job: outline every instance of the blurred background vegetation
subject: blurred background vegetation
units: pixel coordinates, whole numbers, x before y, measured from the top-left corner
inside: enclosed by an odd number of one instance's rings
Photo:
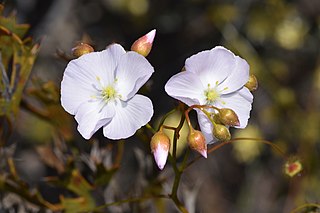
[[[100,130],[88,143],[76,132],[76,122],[60,107],[59,96],[60,82],[72,48],[80,41],[88,42],[100,51],[113,42],[121,43],[127,50],[136,39],[153,29],[158,29],[153,48],[148,59],[156,70],[144,91],[153,101],[155,113],[151,123],[155,125],[162,116],[178,104],[164,93],[164,85],[171,76],[180,71],[186,58],[200,51],[223,45],[247,60],[250,65],[250,71],[258,77],[259,88],[254,94],[254,103],[248,128],[233,132],[233,137],[250,137],[266,139],[278,145],[289,156],[303,163],[303,171],[293,178],[286,176],[283,171],[286,160],[269,146],[251,141],[233,143],[210,154],[207,160],[200,160],[183,174],[179,195],[190,212],[289,212],[296,207],[305,203],[320,203],[320,0],[207,0],[92,0],[6,0],[0,22],[1,79],[0,138],[0,212],[20,212],[59,211],[74,212],[81,207],[82,211],[91,211],[97,206],[133,197],[141,197],[168,193],[172,183],[172,169],[168,166],[160,173],[153,162],[148,143],[152,134],[144,129],[125,142],[114,142],[104,139]],[[139,201],[94,210],[105,212],[177,212],[170,201],[155,199]],[[317,207],[307,207],[298,212],[317,212]]]

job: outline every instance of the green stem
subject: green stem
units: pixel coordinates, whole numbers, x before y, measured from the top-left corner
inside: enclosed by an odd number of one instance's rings
[[[158,129],[158,131],[163,124],[167,117],[177,111],[176,107],[175,109],[174,109],[170,111],[165,115],[163,116],[160,122]]]
[[[144,126],[148,129],[154,134],[156,133],[156,130],[148,123]]]
[[[177,126],[174,133],[173,144],[173,150],[172,157],[169,158],[172,163],[175,175],[174,181],[171,192],[170,197],[175,204],[176,206],[181,212],[185,213],[189,212],[187,210],[179,200],[177,194],[178,189],[181,178],[183,171],[183,169],[179,169],[177,165],[177,159],[176,155],[177,145],[177,141],[179,138],[179,133],[184,123],[185,119],[185,115],[186,114],[182,113],[179,125]],[[182,168],[185,166],[186,160],[188,156],[188,152],[187,152],[183,161]]]
[[[181,113],[181,118],[179,124],[176,128],[175,133],[174,131],[173,146],[173,157],[176,163],[176,157],[177,143],[178,138],[179,140],[180,134],[180,130],[181,130],[185,120],[185,116],[184,113]]]
[[[178,209],[183,213],[188,213],[188,211],[187,210],[179,200],[176,195],[175,197],[171,196],[170,196],[173,201]]]
[[[202,111],[208,118],[214,125],[215,123],[215,122],[211,115],[211,113],[206,110],[205,109],[205,108],[209,108],[219,111],[219,108],[216,107],[211,105],[194,105],[190,106],[186,111],[185,114],[188,114],[192,109],[196,108]],[[187,120],[188,122],[188,119]]]
[[[315,207],[319,209],[320,209],[320,204],[312,203],[305,203],[307,204],[303,204],[290,211],[290,213],[294,213],[298,212],[298,211],[308,207]]]

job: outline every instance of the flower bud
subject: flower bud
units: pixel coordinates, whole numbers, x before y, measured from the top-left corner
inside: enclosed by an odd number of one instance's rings
[[[77,57],[77,58],[83,55],[94,51],[93,47],[89,45],[84,43],[81,43],[76,46],[77,47],[72,48],[72,52],[73,56]]]
[[[206,140],[204,136],[201,131],[196,130],[192,129],[189,132],[188,139],[189,147],[194,150],[198,152],[205,158],[207,158],[207,147]]]
[[[287,161],[284,167],[284,170],[287,175],[291,177],[293,177],[302,171],[302,165],[300,161],[296,159],[297,160],[292,160],[292,159]]]
[[[245,87],[247,87],[250,91],[254,91],[257,90],[258,86],[258,82],[256,76],[252,74],[249,76],[249,79],[247,83],[246,82]]]
[[[220,110],[219,108],[219,112],[218,116],[219,120],[222,124],[234,127],[235,126],[239,126],[240,124],[237,114],[231,109],[227,108],[221,108]]]
[[[215,124],[213,130],[213,136],[217,138],[220,141],[227,141],[231,139],[231,135],[228,128],[225,126],[221,124]]]
[[[152,154],[153,152],[154,158],[160,170],[162,170],[163,169],[165,165],[167,160],[168,154],[170,147],[170,141],[169,137],[160,130],[160,131],[154,134],[151,140],[151,141],[150,145],[151,149]]]
[[[156,30],[154,29],[145,35],[141,37],[132,44],[131,49],[131,50],[136,52],[144,56],[145,57],[150,53],[152,46],[153,42],[156,32]]]

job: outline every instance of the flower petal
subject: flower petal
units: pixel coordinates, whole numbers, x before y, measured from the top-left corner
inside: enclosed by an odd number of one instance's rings
[[[97,102],[88,101],[81,104],[75,116],[75,118],[78,123],[78,130],[82,136],[86,139],[90,139],[93,134],[100,128],[110,122],[115,113],[115,109],[113,104],[111,103],[106,104],[108,105],[103,105],[104,103],[96,101]]]
[[[121,57],[126,53],[126,52],[122,46],[118,44],[112,44],[108,46],[107,46],[106,50],[102,51],[100,56],[101,60],[101,66],[103,66],[105,68],[104,73],[105,71],[105,76],[102,76],[103,80],[105,84],[111,84],[114,82],[115,78],[115,71],[117,66],[120,62]]]
[[[250,112],[252,107],[251,105],[253,101],[253,96],[250,92],[246,87],[243,87],[242,89],[233,93],[228,94],[224,95],[221,96],[220,99],[217,104],[217,107],[228,108],[234,110],[238,117],[240,122],[240,126],[236,126],[236,128],[244,128],[247,126],[248,120],[250,116]]]
[[[95,94],[96,91],[92,87],[85,76],[81,75],[79,75],[76,79],[72,74],[72,77],[69,73],[71,72],[66,70],[63,79],[61,83],[61,104],[64,109],[69,113],[73,115],[75,115],[76,112],[79,106],[84,102],[89,100],[91,95]]]
[[[151,65],[146,58],[136,52],[130,51],[123,55],[120,60],[119,64],[116,70],[116,75],[118,91],[121,94],[123,102],[129,99],[136,94],[142,85],[146,83],[146,82],[150,77],[154,71],[153,67]]]
[[[131,136],[140,128],[149,122],[153,114],[153,107],[152,103],[150,99],[144,96],[140,95],[135,95],[130,99],[126,102],[122,101],[118,102],[116,106],[116,113],[111,122],[104,126],[103,131],[105,137],[116,140],[121,139],[127,138]]]
[[[121,55],[125,54],[125,50],[118,44],[113,44],[115,45],[110,45],[107,49],[101,52],[94,52],[86,54],[82,56],[77,59],[71,61],[67,66],[64,73],[63,79],[61,83],[61,103],[65,110],[69,113],[73,115],[75,114],[78,107],[84,102],[90,99],[90,96],[95,95],[97,91],[93,85],[106,84],[112,83],[114,80],[114,71],[117,64],[120,59]],[[101,82],[98,82],[97,77],[101,78]]]
[[[166,163],[168,156],[169,149],[168,151],[168,149],[164,149],[164,147],[160,144],[158,144],[153,153],[154,157],[155,160],[157,165],[160,170],[164,170],[163,169]]]
[[[197,110],[198,121],[201,131],[205,137],[206,138],[206,142],[207,144],[211,144],[216,142],[218,141],[215,137],[214,138],[212,133],[213,125],[206,115],[202,112],[199,110]]]
[[[204,104],[206,100],[205,101],[205,97],[204,93],[205,89],[199,78],[195,73],[183,71],[171,77],[168,81],[165,86],[165,90],[169,96],[170,96],[183,102],[189,106],[196,104]]]
[[[231,93],[239,89],[244,86],[247,82],[249,78],[249,66],[247,62],[243,59],[237,56],[235,56],[236,61],[236,65],[233,68],[231,73],[218,87],[221,92],[222,90],[221,94],[226,94]]]
[[[209,85],[214,86],[220,83],[226,79],[230,74],[232,70],[236,63],[233,53],[223,47],[218,46],[210,50],[200,52],[192,56],[186,60],[185,65],[186,71],[191,72],[197,74],[202,82],[205,86]]]

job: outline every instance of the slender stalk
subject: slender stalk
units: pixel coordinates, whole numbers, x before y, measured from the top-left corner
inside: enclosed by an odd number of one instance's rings
[[[269,141],[263,139],[253,138],[234,138],[234,139],[224,142],[220,143],[208,150],[208,154],[209,153],[213,152],[219,149],[225,145],[232,143],[237,142],[248,140],[254,142],[258,142],[263,143],[270,146],[281,154],[283,158],[287,158],[286,154],[275,144]],[[185,168],[187,168],[193,164],[194,163],[202,157],[198,156],[187,164]]]
[[[166,126],[168,125],[162,125],[161,128],[169,129],[175,131],[176,129],[176,127]]]
[[[178,141],[180,131],[183,125],[185,120],[185,116],[184,113],[182,113],[179,125],[177,126],[174,133],[173,144],[173,151],[172,156],[170,160],[172,163],[175,175],[174,181],[171,192],[170,197],[175,204],[176,206],[181,212],[185,213],[189,212],[187,210],[180,201],[177,196],[177,193],[179,185],[183,171],[177,167],[177,159],[176,155],[177,145],[177,139]],[[185,162],[187,157],[188,156],[185,156],[184,161]]]
[[[176,195],[175,197],[171,196],[170,196],[173,201],[178,209],[183,213],[188,213],[188,211],[187,210],[179,200]]]
[[[180,134],[180,130],[181,130],[185,120],[185,117],[183,113],[182,112],[181,117],[179,124],[176,128],[176,129],[174,133],[173,146],[173,154],[172,152],[174,160],[176,161],[176,157],[177,143],[178,138],[179,140]]]
[[[305,203],[307,204],[303,204],[290,211],[290,213],[295,213],[305,208],[310,207],[314,207],[320,209],[320,204],[312,203]]]
[[[148,129],[154,134],[156,133],[156,130],[148,123],[144,126]]]
[[[245,138],[235,138],[229,141],[234,142],[244,140],[250,140],[250,141],[263,143],[270,146],[280,154],[283,156],[281,157],[287,158],[286,154],[282,151],[280,147],[273,143],[267,140],[255,138],[247,138],[243,137]]]
[[[158,129],[158,131],[163,124],[167,117],[177,111],[176,107],[175,109],[174,109],[170,111],[165,115],[163,116],[160,122]]]
[[[207,117],[212,123],[213,124],[215,124],[215,122],[212,117],[210,111],[209,113],[206,109],[205,111],[205,108],[209,108],[219,111],[219,108],[216,107],[211,105],[194,105],[190,106],[186,111],[185,114],[187,115],[192,109],[196,108],[201,110]],[[191,125],[190,123],[189,127]],[[188,122],[188,119],[187,120]]]

